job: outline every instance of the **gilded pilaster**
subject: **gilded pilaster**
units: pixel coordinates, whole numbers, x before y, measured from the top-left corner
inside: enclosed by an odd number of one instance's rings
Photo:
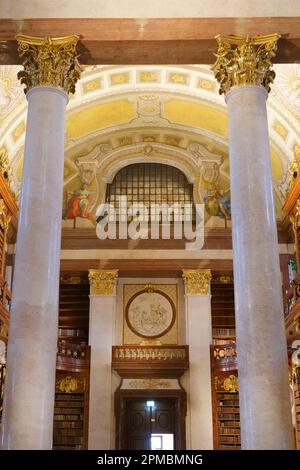
[[[218,58],[212,68],[220,86],[219,94],[226,93],[233,87],[238,87],[248,85],[256,85],[264,87],[269,93],[270,89],[270,84],[274,81],[275,73],[272,69],[272,64],[271,59],[275,56],[277,49],[277,42],[281,35],[275,34],[270,35],[251,37],[247,35],[246,37],[217,35],[216,39],[218,44],[218,49],[215,55]]]
[[[118,270],[103,270],[89,270],[90,289],[91,295],[116,295],[116,286],[118,274]]]
[[[75,85],[80,76],[81,68],[78,61],[78,56],[76,52],[76,47],[79,37],[75,35],[65,37],[55,38],[48,37],[42,38],[23,35],[17,35],[18,47],[18,51],[20,56],[23,60],[24,69],[17,74],[22,84],[25,84],[25,94],[32,88],[38,86],[45,86],[63,89],[67,93],[75,93]]]
[[[211,270],[207,269],[185,269],[181,271],[183,272],[182,276],[185,284],[185,294],[196,295],[206,295],[210,294],[210,282],[212,277]]]

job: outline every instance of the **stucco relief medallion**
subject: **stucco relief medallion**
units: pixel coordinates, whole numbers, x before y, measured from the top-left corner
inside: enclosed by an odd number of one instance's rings
[[[140,336],[148,338],[157,338],[167,333],[171,328],[175,320],[175,307],[171,299],[164,293],[156,290],[155,290],[150,292],[141,291],[135,294],[128,302],[126,310],[126,320],[129,327],[133,332]]]

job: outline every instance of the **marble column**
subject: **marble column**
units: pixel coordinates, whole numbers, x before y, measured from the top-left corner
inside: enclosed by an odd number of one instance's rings
[[[190,413],[190,446],[191,450],[204,449],[202,450],[213,449],[213,430],[211,380],[210,347],[212,340],[211,313],[211,301],[210,286],[211,274],[210,270],[186,270],[183,270],[183,277],[185,284],[185,299],[187,342],[189,346],[189,357],[190,361],[189,374],[189,396],[188,401]]]
[[[287,350],[284,324],[282,294],[272,176],[270,154],[266,102],[270,86],[276,74],[271,70],[271,59],[275,54],[277,45],[278,35],[252,38],[226,37],[217,37],[218,45],[217,60],[214,66],[215,75],[220,83],[220,93],[224,93],[228,107],[232,226],[233,238],[236,326],[240,398],[241,440],[243,449],[293,449],[293,440],[288,379]]]
[[[89,417],[88,450],[110,449],[114,448],[114,444],[111,440],[112,414],[113,401],[111,364],[112,358],[112,350],[116,310],[116,287],[118,270],[90,270],[89,274],[90,284],[90,306],[89,329],[89,343],[91,347],[90,380]]]
[[[58,325],[58,301],[63,179],[65,110],[68,99],[67,93],[74,90],[74,85],[77,78],[76,44],[78,38],[73,36],[56,40],[18,36],[19,53],[24,59],[24,70],[17,75],[26,86],[25,90],[28,103],[28,109],[18,230],[8,348],[7,367],[1,440],[2,449],[52,449],[53,416]]]

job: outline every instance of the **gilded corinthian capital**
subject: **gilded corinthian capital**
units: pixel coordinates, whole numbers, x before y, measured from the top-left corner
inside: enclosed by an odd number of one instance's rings
[[[100,270],[89,270],[90,290],[91,294],[98,295],[116,295],[116,285],[118,274],[118,270],[104,270],[98,269]]]
[[[75,93],[75,85],[80,76],[81,69],[76,52],[76,47],[79,37],[74,35],[65,37],[57,38],[46,37],[44,38],[21,35],[17,35],[18,47],[19,56],[23,59],[23,65],[24,69],[17,74],[22,84],[26,84],[25,93],[35,86],[48,86],[62,89],[69,93]]]
[[[185,285],[185,294],[198,295],[208,295],[210,292],[210,282],[212,277],[210,269],[185,269],[182,271],[182,275]]]
[[[276,55],[277,47],[277,42],[280,37],[277,33],[265,36],[247,37],[231,36],[224,36],[220,35],[216,37],[218,48],[216,55],[217,59],[212,68],[216,78],[220,84],[219,94],[226,93],[233,87],[238,87],[248,85],[256,85],[263,86],[269,93],[270,89],[270,85],[273,81],[275,77],[275,72],[271,70],[272,66],[271,59]]]

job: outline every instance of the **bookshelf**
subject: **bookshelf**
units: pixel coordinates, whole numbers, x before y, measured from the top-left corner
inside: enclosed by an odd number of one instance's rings
[[[86,342],[87,338],[86,330],[77,328],[60,327],[58,331],[59,339],[77,342],[79,341]]]
[[[58,331],[59,339],[79,344],[84,342],[88,344],[89,314],[89,283],[87,277],[61,277],[60,283],[59,306],[59,327]]]
[[[295,415],[296,439],[297,450],[300,450],[300,388],[297,384],[294,388],[295,406]]]
[[[286,215],[282,225],[290,235],[290,239],[294,239],[294,256],[290,255],[286,261],[285,268],[283,271],[284,291],[285,289],[284,302],[284,307],[287,341],[289,346],[296,340],[300,340],[300,162],[297,158],[292,164],[290,168],[290,183],[283,207],[283,211]]]
[[[56,392],[55,397],[54,422],[53,443],[53,450],[82,450],[84,447],[84,393],[72,393]]]
[[[293,413],[294,431],[295,433],[296,449],[300,451],[300,367],[297,365],[296,367],[292,367],[291,382],[293,393],[293,408],[292,406]]]
[[[212,382],[213,425],[214,439],[214,449],[221,450],[240,450],[241,446],[240,435],[240,418],[239,405],[238,382],[237,366],[235,342],[233,341],[227,344],[211,345]]]
[[[239,404],[238,392],[232,392],[216,391],[217,419],[216,442],[218,450],[240,450],[240,427]]]
[[[80,346],[73,343],[66,343],[58,348],[56,377],[55,398],[53,426],[53,450],[87,450],[88,432],[89,387],[89,378],[90,348],[84,344]]]
[[[87,384],[86,376],[75,373],[57,371],[54,414],[53,429],[53,450],[82,450],[87,448],[87,415],[88,407]]]

